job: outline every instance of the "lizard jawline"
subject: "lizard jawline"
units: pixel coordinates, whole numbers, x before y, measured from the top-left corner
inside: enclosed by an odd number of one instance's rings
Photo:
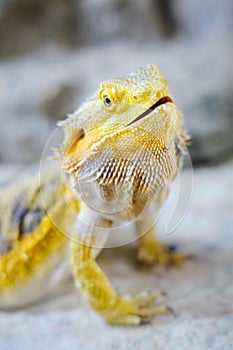
[[[168,96],[164,96],[155,103],[148,109],[141,114],[128,124],[127,126],[129,126],[138,121],[142,119],[152,112],[153,111],[158,107],[169,102],[173,102],[173,100]]]

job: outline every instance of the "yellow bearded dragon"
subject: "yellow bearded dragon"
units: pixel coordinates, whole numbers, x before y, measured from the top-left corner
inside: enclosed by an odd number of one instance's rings
[[[171,182],[176,176],[179,169],[186,140],[186,134],[181,124],[182,118],[168,90],[168,83],[157,66],[152,64],[143,67],[123,78],[107,80],[101,83],[97,92],[83,103],[77,111],[59,124],[65,132],[64,142],[58,150],[60,168],[65,176],[61,177],[54,164],[41,172],[39,181],[37,176],[25,175],[13,184],[1,189],[0,212],[0,309],[14,309],[36,301],[48,292],[52,287],[55,279],[60,280],[56,271],[61,269],[63,278],[67,272],[67,256],[71,258],[71,267],[76,285],[92,308],[110,322],[115,324],[138,325],[157,315],[171,312],[168,306],[157,302],[158,293],[150,294],[143,292],[135,296],[119,296],[94,259],[116,223],[134,221],[135,229],[140,236],[139,243],[138,258],[145,263],[162,263],[183,261],[184,256],[170,251],[154,237],[154,224],[155,214],[166,198]]]

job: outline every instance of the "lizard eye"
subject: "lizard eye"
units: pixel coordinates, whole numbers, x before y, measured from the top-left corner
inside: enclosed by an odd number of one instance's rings
[[[104,99],[102,100],[104,100],[104,104],[107,106],[111,106],[112,102],[112,101],[110,97],[106,95],[105,97],[104,95]]]

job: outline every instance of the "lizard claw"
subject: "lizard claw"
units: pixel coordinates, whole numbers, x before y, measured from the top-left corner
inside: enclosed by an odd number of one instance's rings
[[[177,248],[174,246],[168,246],[161,244],[159,247],[157,243],[155,245],[151,244],[150,246],[146,245],[142,245],[139,249],[138,254],[138,259],[139,263],[150,265],[152,265],[156,263],[161,264],[167,266],[181,265],[184,262],[188,260],[193,259],[193,256],[186,254],[178,253],[176,252]]]
[[[135,296],[131,297],[127,295],[127,296],[118,297],[114,306],[110,309],[105,312],[105,316],[107,320],[111,323],[115,324],[134,325],[144,324],[150,321],[152,317],[159,315],[172,313],[172,309],[166,305],[162,304],[154,303],[163,295],[159,293],[151,293],[143,292]]]

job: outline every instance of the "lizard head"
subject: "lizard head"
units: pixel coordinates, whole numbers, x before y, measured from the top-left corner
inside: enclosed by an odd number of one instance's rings
[[[135,156],[138,152],[142,148],[157,156],[158,150],[169,148],[174,139],[180,124],[180,115],[168,90],[168,83],[158,67],[152,63],[143,67],[123,78],[111,79],[101,83],[97,92],[81,105],[79,109],[66,120],[59,124],[64,129],[65,137],[63,145],[60,152],[63,159],[62,168],[71,174],[75,177],[84,169],[83,174],[98,173],[112,161],[121,162],[123,158],[134,162]],[[89,168],[84,167],[88,164]],[[120,179],[119,170],[118,177]]]
[[[171,141],[180,121],[180,116],[168,90],[168,83],[158,67],[152,63],[143,67],[123,78],[112,79],[102,82],[97,92],[83,103],[77,111],[59,124],[64,130],[65,134],[65,138],[60,151],[64,157],[64,167],[69,168],[68,164],[73,164],[72,159],[75,164],[88,154],[95,146],[111,136],[117,138],[126,133],[141,134],[145,131],[149,133],[147,136],[166,145]]]

